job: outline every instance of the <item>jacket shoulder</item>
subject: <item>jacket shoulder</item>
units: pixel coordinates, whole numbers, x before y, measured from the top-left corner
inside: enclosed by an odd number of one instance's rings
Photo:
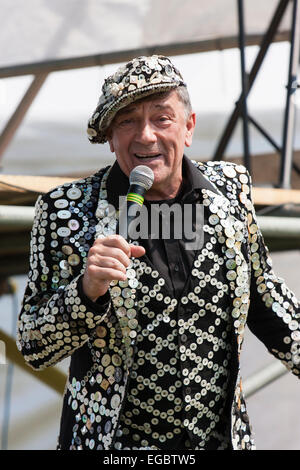
[[[207,177],[214,176],[223,177],[224,179],[228,178],[233,179],[237,179],[246,182],[246,178],[250,183],[251,178],[245,166],[233,162],[219,161],[212,161],[200,162],[192,161]],[[241,177],[240,175],[245,175]]]
[[[75,201],[80,199],[88,193],[92,192],[99,190],[101,181],[105,172],[109,169],[109,166],[99,170],[99,171],[94,174],[71,181],[66,182],[52,188],[45,193],[41,194],[39,199],[47,202],[67,197],[68,200]]]
[[[251,177],[245,166],[233,162],[217,161],[210,161],[206,162],[194,162],[203,175],[213,184],[217,191],[229,200],[230,200],[231,210],[236,212],[240,209],[248,211],[253,210],[252,193],[252,184]]]

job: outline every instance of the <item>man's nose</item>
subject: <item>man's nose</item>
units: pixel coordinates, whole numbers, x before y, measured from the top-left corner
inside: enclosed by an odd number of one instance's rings
[[[150,122],[146,121],[145,122],[141,122],[139,126],[138,127],[136,134],[136,140],[141,143],[146,144],[152,143],[156,141],[156,135],[152,126]]]

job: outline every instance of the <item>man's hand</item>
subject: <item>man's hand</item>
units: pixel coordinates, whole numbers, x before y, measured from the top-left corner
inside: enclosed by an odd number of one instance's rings
[[[131,257],[139,257],[145,254],[145,250],[142,246],[138,246],[130,244],[120,235],[112,235],[105,238],[96,239],[93,245],[89,250],[86,268],[82,281],[82,285],[85,295],[95,302],[98,298],[106,293],[112,280],[116,280],[123,281],[127,279],[126,274],[126,267],[129,266]]]

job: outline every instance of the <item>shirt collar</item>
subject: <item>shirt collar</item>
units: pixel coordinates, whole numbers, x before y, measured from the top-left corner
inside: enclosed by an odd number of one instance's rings
[[[108,202],[116,208],[120,207],[119,206],[119,196],[126,196],[129,188],[129,181],[128,177],[124,174],[116,160],[112,166],[109,173],[107,180],[106,186],[107,190],[107,196]]]
[[[191,192],[195,190],[199,190],[206,189],[214,192],[218,194],[218,192],[214,185],[205,177],[201,171],[188,157],[184,155],[183,158],[183,175],[185,176],[187,189],[186,194]]]

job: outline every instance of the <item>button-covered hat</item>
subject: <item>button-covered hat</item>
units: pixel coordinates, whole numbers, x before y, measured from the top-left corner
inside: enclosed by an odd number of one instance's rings
[[[143,56],[134,59],[117,69],[117,71],[106,79],[102,87],[102,92],[97,107],[89,121],[87,131],[89,140],[93,143],[102,143],[106,142],[106,131],[117,112],[131,103],[139,99],[152,94],[167,91],[175,88],[179,86],[186,86],[180,73],[171,62],[169,58],[159,55],[155,55],[147,57]]]

